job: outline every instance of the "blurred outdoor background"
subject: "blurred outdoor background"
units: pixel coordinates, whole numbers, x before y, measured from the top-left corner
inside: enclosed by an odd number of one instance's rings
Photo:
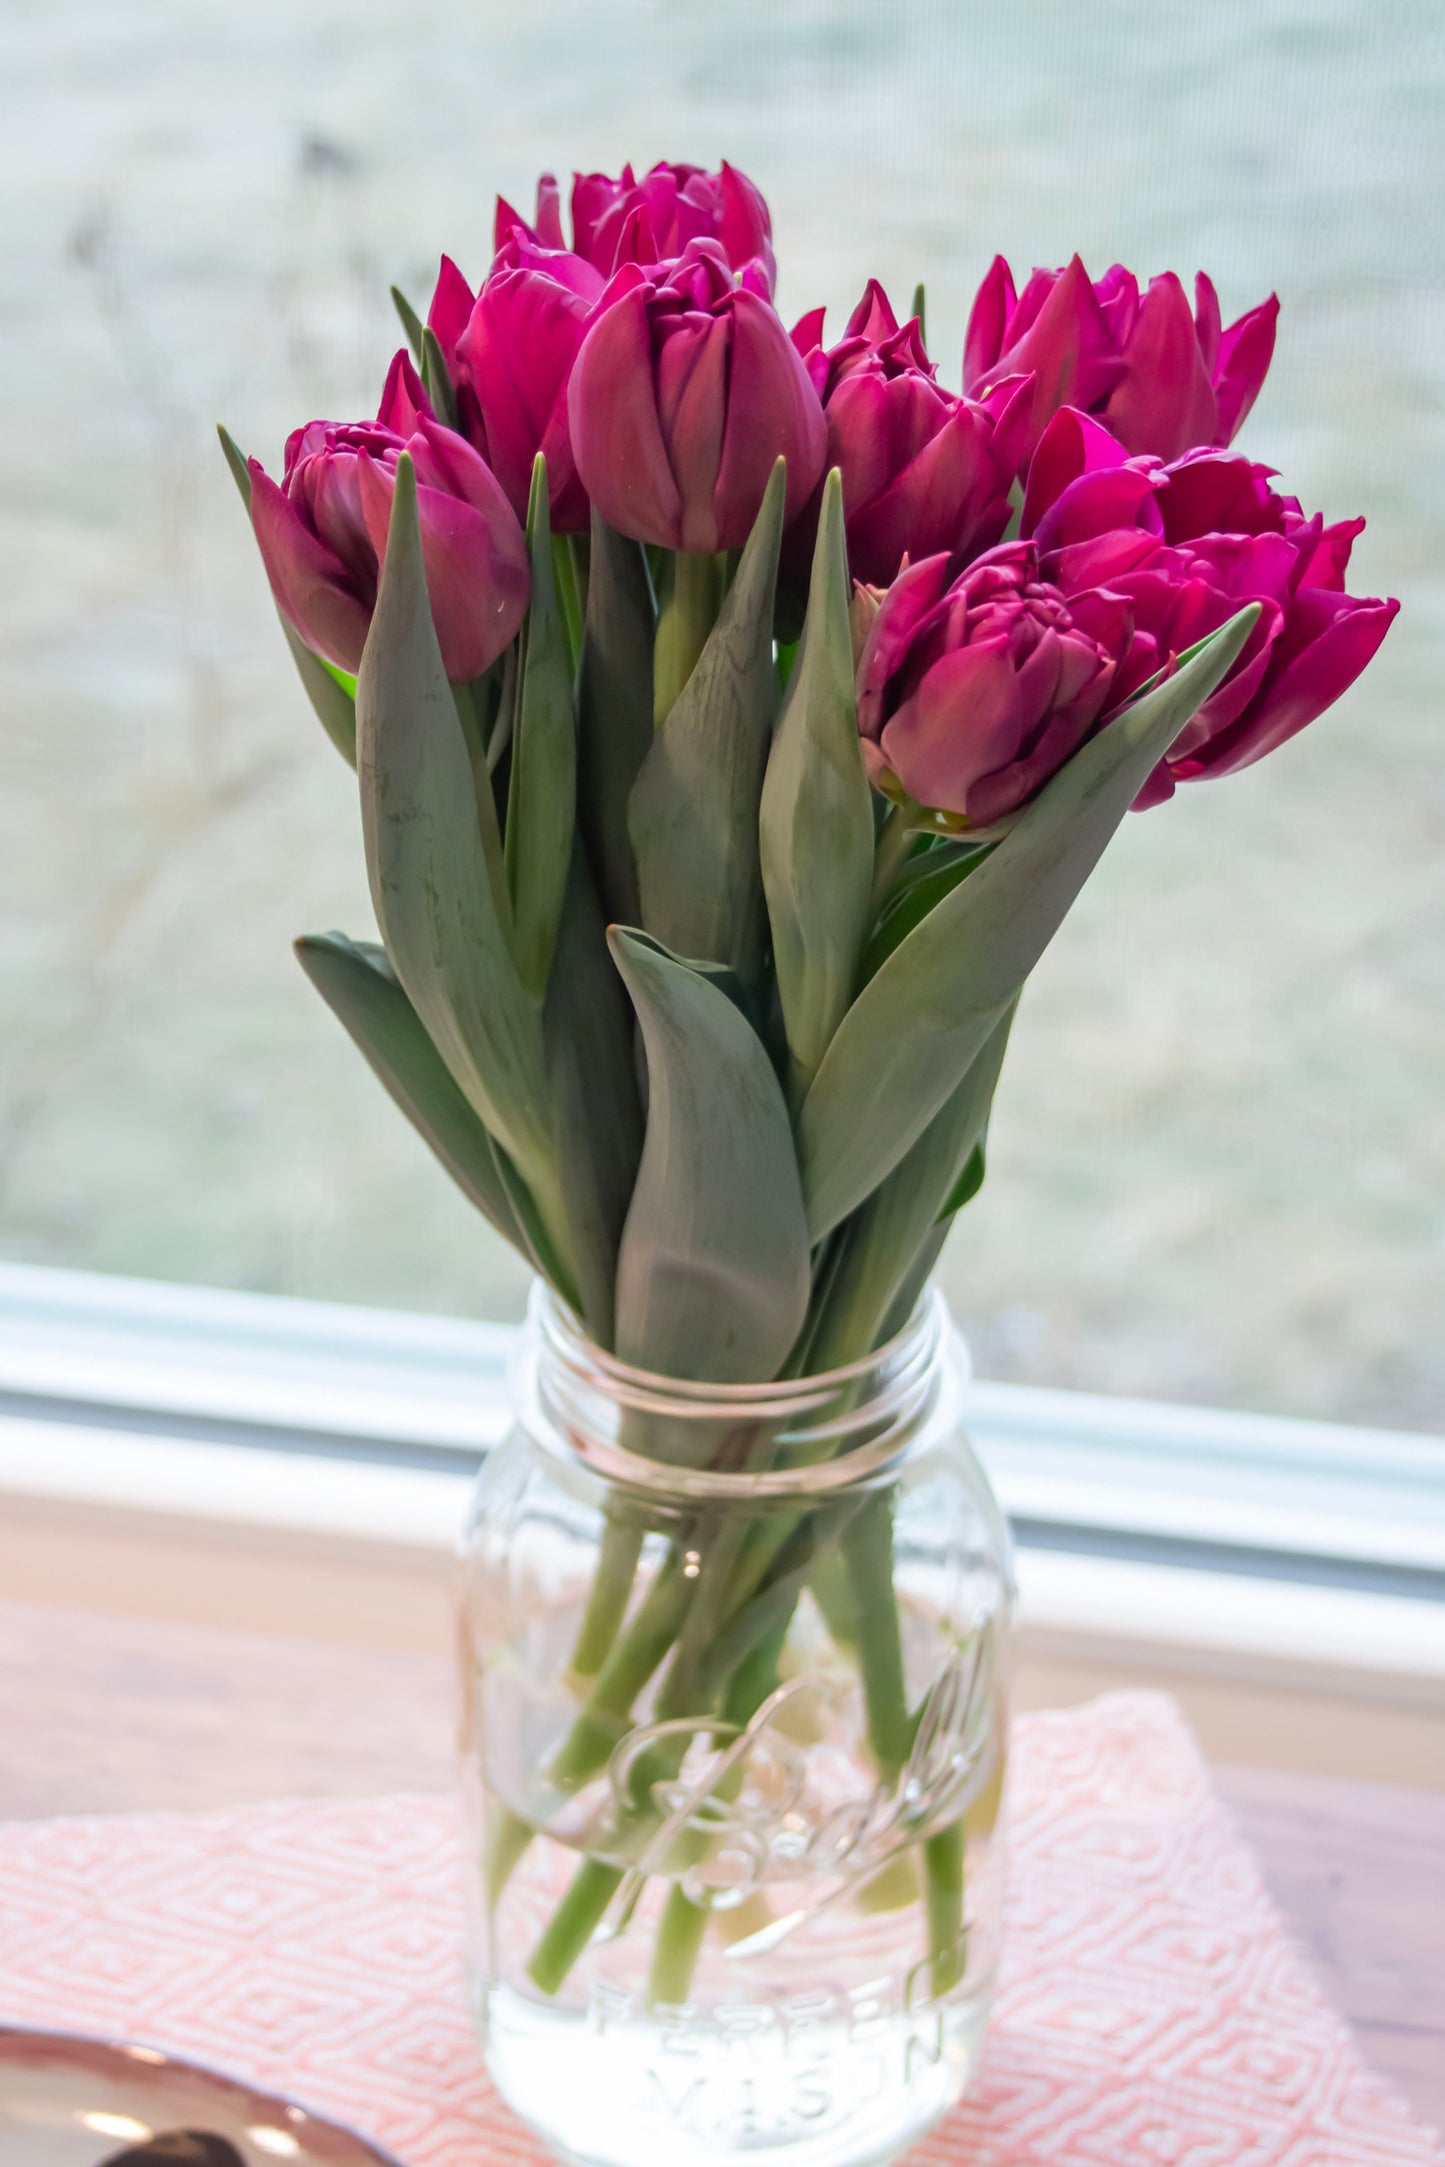
[[[988,11],[941,0],[248,0],[0,0],[0,300],[8,352],[0,557],[0,1257],[478,1316],[520,1314],[524,1272],[451,1189],[300,976],[287,945],[300,930],[371,930],[353,784],[300,694],[213,428],[218,417],[276,473],[285,432],[309,417],[370,415],[399,336],[386,293],[394,279],[424,306],[441,248],[481,275],[497,188],[525,206],[539,168],[733,158],[771,199],[787,318],[826,300],[834,335],[871,271],[902,301],[926,280],[931,347],[954,386],[969,299],[996,248],[1014,262],[1211,271],[1228,319],[1276,287],[1284,306],[1275,369],[1240,442],[1312,510],[1368,516],[1350,588],[1401,596],[1404,612],[1368,678],[1315,728],[1261,767],[1129,821],[1029,989],[1004,1072],[987,1187],[954,1236],[943,1274],[985,1374],[1041,1383],[1437,1430],[1445,1427],[1445,49],[1439,0],[1218,0],[1190,10],[1146,0],[1030,0]]]

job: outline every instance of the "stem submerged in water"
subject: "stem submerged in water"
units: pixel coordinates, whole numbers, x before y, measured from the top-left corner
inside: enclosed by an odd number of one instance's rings
[[[582,1862],[566,1894],[548,1924],[528,1966],[529,1975],[541,1992],[554,1997],[590,1940],[622,1878],[622,1870],[589,1858]]]
[[[571,1662],[572,1671],[581,1678],[595,1678],[613,1646],[630,1599],[643,1544],[642,1526],[610,1519],[604,1525],[596,1572]]]
[[[649,2006],[677,2006],[687,2003],[694,1967],[710,1920],[710,1906],[696,1904],[684,1894],[681,1884],[674,1884],[669,1892],[657,1930],[648,1989]]]
[[[963,1940],[965,1841],[963,1818],[926,1840],[924,1845],[925,1901],[928,1925],[931,1984],[935,1995],[944,1995],[959,1983],[964,1972]]]

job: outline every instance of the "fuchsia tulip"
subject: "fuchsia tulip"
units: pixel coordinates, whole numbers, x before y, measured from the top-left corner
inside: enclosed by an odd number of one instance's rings
[[[849,564],[856,579],[887,585],[903,560],[946,552],[956,565],[997,541],[1009,521],[1009,488],[1024,452],[1033,393],[1028,379],[1005,379],[982,404],[958,397],[939,387],[915,318],[900,328],[882,287],[872,280],[837,345],[821,348],[822,310],[805,317],[792,334],[823,402],[827,426],[826,467],[841,469]],[[805,578],[816,528],[818,499],[804,511],[788,540],[794,578]]]
[[[901,791],[927,807],[959,816],[970,827],[986,827],[1030,798],[1085,740],[1109,698],[1115,671],[1114,655],[1127,637],[1128,606],[1111,596],[1083,595],[1070,602],[1040,575],[1037,551],[1027,542],[993,549],[949,585],[949,558],[941,555],[909,567],[885,594],[867,633],[856,676],[864,758],[875,783],[891,795]]]
[[[539,450],[546,455],[552,525],[556,531],[585,531],[589,522],[588,499],[575,470],[567,421],[567,392],[573,364],[602,296],[605,280],[582,257],[566,251],[546,249],[514,231],[507,239],[475,300],[446,258],[432,313],[457,395],[459,421],[504,488],[517,516],[525,521],[534,458]],[[462,295],[469,305],[462,321]]]
[[[692,240],[715,240],[734,272],[756,266],[769,295],[777,281],[769,212],[762,194],[746,176],[725,161],[716,175],[694,165],[659,162],[639,182],[628,164],[617,179],[600,174],[574,175],[571,200],[574,251],[606,276],[628,261],[649,266],[678,259]],[[549,250],[565,249],[559,189],[549,173],[538,182],[536,218],[531,226],[502,198],[498,198],[494,244],[500,252],[514,231]]]
[[[415,371],[402,353],[392,363],[377,421],[349,425],[315,421],[289,437],[280,487],[250,460],[252,521],[275,600],[305,644],[340,669],[356,672],[371,620],[385,547],[397,461],[407,451],[416,468],[419,521],[430,602],[447,677],[456,684],[481,675],[509,644],[522,622],[529,598],[530,576],[524,537],[506,496],[482,459],[462,437],[438,423]]]
[[[646,273],[628,264],[613,279],[577,357],[568,392],[568,418],[577,472],[596,509],[613,527],[637,539],[674,550],[709,552],[740,547],[748,536],[777,456],[787,459],[787,516],[795,517],[821,475],[827,436],[822,410],[808,371],[767,298],[735,278],[719,243],[690,241],[678,263]]]
[[[1175,458],[1191,447],[1229,444],[1254,403],[1272,357],[1279,304],[1274,295],[1224,329],[1215,288],[1203,272],[1197,276],[1194,312],[1172,272],[1153,279],[1142,296],[1137,278],[1119,264],[1092,283],[1077,255],[1063,271],[1036,270],[1018,295],[1006,260],[997,256],[976,297],[967,328],[964,359],[964,391],[977,398],[1008,376],[1030,371],[1036,380],[1029,442],[1036,444],[1054,411],[1065,405],[1102,418],[1126,451]]]
[[[1022,526],[1035,539],[1046,574],[1067,594],[1104,589],[1129,603],[1133,632],[1121,659],[1114,705],[1250,601],[1261,603],[1261,617],[1231,673],[1186,727],[1137,800],[1140,807],[1164,801],[1179,781],[1235,771],[1259,759],[1312,722],[1355,681],[1380,645],[1399,606],[1394,600],[1356,599],[1342,591],[1350,550],[1364,520],[1326,524],[1269,487],[1270,470],[1222,450],[1197,450],[1168,465],[1149,459],[1129,460],[1107,432],[1084,416],[1064,409],[1051,422],[1031,465]]]

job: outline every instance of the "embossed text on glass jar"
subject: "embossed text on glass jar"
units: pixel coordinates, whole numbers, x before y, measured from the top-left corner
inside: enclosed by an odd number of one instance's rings
[[[466,1537],[462,1646],[473,2000],[494,2078],[515,2110],[558,2150],[599,2167],[700,2167],[744,2151],[809,2167],[848,2167],[897,2153],[958,2098],[975,2064],[997,1960],[1010,1568],[1006,1528],[961,1430],[962,1357],[936,1297],[876,1356],[820,1377],[729,1389],[649,1376],[598,1353],[546,1293],[537,1294],[519,1372],[517,1421],[480,1475]]]

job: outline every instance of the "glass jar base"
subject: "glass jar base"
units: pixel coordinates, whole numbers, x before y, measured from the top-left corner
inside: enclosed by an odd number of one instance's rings
[[[862,1996],[809,1995],[806,2006],[734,2004],[708,2011],[685,2008],[646,2013],[608,2007],[556,2011],[505,1986],[493,1985],[472,1997],[493,2081],[511,2109],[552,2148],[578,2167],[716,2167],[745,2153],[751,2161],[786,2161],[789,2167],[866,2167],[898,2157],[959,2100],[976,2066],[991,1999],[985,1990],[933,2002],[915,2013],[882,2014]]]

